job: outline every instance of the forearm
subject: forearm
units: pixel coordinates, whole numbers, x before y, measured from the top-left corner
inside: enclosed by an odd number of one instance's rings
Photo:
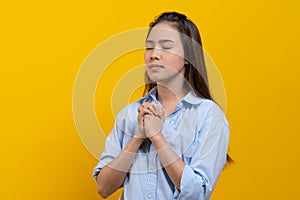
[[[103,197],[107,197],[110,195],[119,188],[121,187],[128,172],[136,155],[136,153],[138,149],[142,143],[144,139],[143,138],[139,138],[133,137],[132,139],[122,152],[112,161],[101,169],[100,173],[99,173],[97,178],[98,188],[98,193]]]
[[[161,133],[160,133],[150,138],[150,139],[155,147],[158,154],[160,160],[162,164],[166,170],[171,180],[178,190],[180,190],[180,185],[182,174],[182,172],[185,166],[185,164],[172,148],[164,137]]]

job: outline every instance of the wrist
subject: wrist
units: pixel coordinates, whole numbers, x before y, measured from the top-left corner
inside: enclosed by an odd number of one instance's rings
[[[135,135],[134,135],[128,144],[125,148],[124,151],[129,152],[136,153],[137,150],[143,142],[145,138],[139,137]]]
[[[163,141],[162,140],[164,137],[161,131],[157,132],[159,133],[152,135],[153,136],[149,137],[149,140],[153,143],[155,143],[159,141]]]
[[[134,136],[133,134],[132,141],[140,144],[145,140],[145,137],[146,139],[145,135],[142,135],[144,134],[138,131]]]
[[[132,140],[139,142],[143,142],[145,138],[145,137],[138,135],[134,135],[132,138]]]
[[[132,136],[135,138],[146,138],[146,137],[142,129],[140,128],[138,128],[137,132]]]

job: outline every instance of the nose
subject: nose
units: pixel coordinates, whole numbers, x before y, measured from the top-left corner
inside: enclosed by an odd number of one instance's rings
[[[161,58],[161,54],[160,49],[156,48],[153,48],[152,53],[151,51],[150,59],[153,60],[160,60]]]

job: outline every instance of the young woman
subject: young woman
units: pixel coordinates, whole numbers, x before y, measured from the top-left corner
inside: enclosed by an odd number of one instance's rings
[[[146,81],[145,90],[146,95],[136,102],[125,107],[118,115],[113,129],[106,141],[105,151],[103,152],[98,165],[94,168],[94,176],[97,181],[98,191],[101,196],[106,198],[119,188],[124,186],[123,199],[128,200],[155,199],[164,200],[179,199],[184,200],[209,199],[216,183],[226,163],[231,160],[227,155],[229,136],[229,127],[225,116],[217,104],[213,101],[209,90],[201,40],[197,27],[184,15],[174,12],[167,12],[161,14],[150,26],[146,41],[146,50],[144,56],[146,67],[145,77]]]

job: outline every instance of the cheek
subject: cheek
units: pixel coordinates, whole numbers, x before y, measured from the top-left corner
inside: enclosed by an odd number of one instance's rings
[[[150,53],[146,52],[144,54],[144,62],[147,63],[149,62],[150,58],[149,54]]]
[[[178,66],[183,66],[185,61],[183,57],[179,55],[173,54],[169,57],[169,61],[173,63]]]
[[[176,62],[183,60],[184,60],[184,54],[182,50],[181,49],[177,49],[177,48],[171,51],[166,52],[166,56],[168,57],[168,60],[175,61],[176,59]]]

